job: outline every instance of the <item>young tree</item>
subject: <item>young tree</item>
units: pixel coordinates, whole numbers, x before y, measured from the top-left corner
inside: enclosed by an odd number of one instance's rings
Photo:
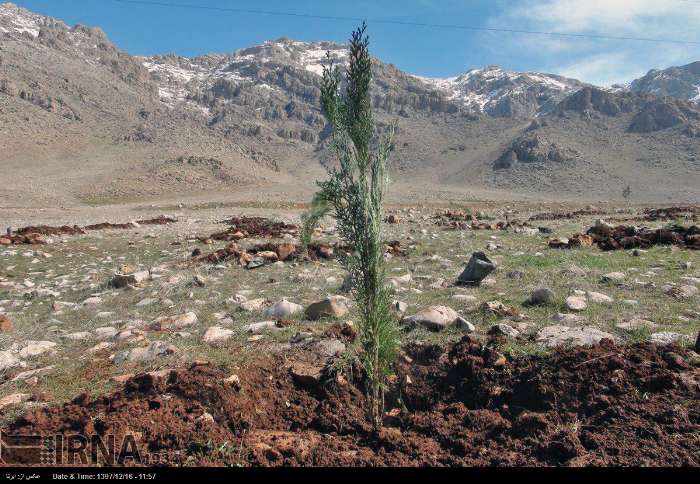
[[[316,224],[325,214],[331,214],[337,221],[339,235],[353,249],[353,253],[341,260],[350,274],[359,313],[360,325],[359,330],[363,365],[366,375],[370,417],[377,426],[381,425],[387,377],[391,374],[399,343],[398,325],[390,309],[389,295],[385,285],[384,246],[382,238],[383,200],[388,182],[386,166],[391,144],[391,135],[380,141],[377,146],[373,146],[374,127],[370,100],[371,60],[368,49],[369,42],[365,34],[365,23],[351,35],[348,69],[345,73],[344,93],[341,93],[341,73],[328,54],[329,66],[324,66],[321,90],[321,100],[324,113],[332,129],[331,145],[338,159],[338,167],[328,167],[329,180],[318,182],[320,190],[313,199],[311,209],[303,215],[304,227],[301,242],[308,244]]]

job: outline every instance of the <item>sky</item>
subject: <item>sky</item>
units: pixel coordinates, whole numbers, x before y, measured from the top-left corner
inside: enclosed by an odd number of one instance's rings
[[[151,0],[160,3],[248,9],[326,16],[367,18],[372,54],[412,74],[433,77],[456,76],[469,69],[495,65],[514,70],[550,72],[605,86],[629,81],[645,74],[649,69],[681,65],[700,60],[700,0],[322,0]],[[12,0],[17,4],[36,12],[58,18],[70,25],[79,24],[101,27],[118,47],[133,55],[175,53],[186,56],[217,52],[229,52],[281,37],[304,41],[329,40],[343,42],[358,22],[351,20],[337,20],[222,11],[155,5],[139,5],[110,0]],[[387,19],[408,22],[457,25],[493,29],[507,29],[679,40],[695,42],[688,44],[558,37],[486,31],[384,24],[376,21]]]

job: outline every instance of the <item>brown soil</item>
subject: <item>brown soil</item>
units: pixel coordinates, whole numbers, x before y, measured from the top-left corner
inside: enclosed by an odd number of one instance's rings
[[[570,212],[546,212],[535,214],[528,219],[531,221],[546,221],[563,220],[574,219],[585,216],[604,215],[608,212],[598,209],[584,209]]]
[[[602,226],[590,228],[587,232],[593,239],[594,243],[602,250],[611,250],[641,248],[646,248],[656,245],[676,245],[694,249],[700,249],[700,227],[696,226],[685,227],[677,225],[670,228],[656,229],[651,229],[620,225],[614,228]]]
[[[280,238],[285,234],[295,234],[298,229],[297,225],[288,224],[281,222],[276,222],[263,217],[233,217],[222,222],[231,226],[226,231],[210,235],[210,239],[227,241],[236,240],[247,237],[258,238]],[[240,232],[244,237],[234,235]]]
[[[681,218],[691,220],[697,220],[700,213],[700,207],[690,206],[675,206],[677,207],[659,208],[655,209],[649,208],[644,210],[643,218],[647,221],[677,219]]]
[[[31,226],[20,228],[13,232],[1,237],[2,241],[0,245],[23,244],[41,244],[46,243],[45,237],[67,235],[73,235],[82,234],[86,233],[78,226],[70,226],[66,225],[57,227],[53,226],[42,225],[38,226]]]
[[[82,395],[69,404],[30,411],[5,429],[15,433],[86,433],[136,435],[140,450],[165,454],[173,463],[210,464],[348,466],[387,465],[511,466],[516,465],[553,466],[609,465],[660,466],[700,465],[700,369],[685,349],[647,344],[620,347],[605,339],[599,347],[562,350],[545,359],[527,357],[512,361],[467,337],[447,349],[432,345],[409,346],[399,365],[383,429],[375,432],[365,416],[360,371],[349,372],[355,379],[323,370],[319,379],[299,376],[318,373],[320,362],[311,353],[297,352],[251,367],[224,382],[231,375],[207,365],[172,371],[163,378],[147,374],[132,377],[119,392],[94,399]],[[228,441],[231,452],[222,452],[223,443]]]

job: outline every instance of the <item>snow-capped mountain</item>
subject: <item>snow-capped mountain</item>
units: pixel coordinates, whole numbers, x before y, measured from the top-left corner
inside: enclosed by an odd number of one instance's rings
[[[441,78],[432,78],[418,77],[424,82],[445,93],[449,99],[459,103],[474,111],[500,117],[521,116],[529,116],[551,110],[557,102],[584,86],[582,82],[552,74],[546,74],[534,72],[515,72],[495,66],[489,66],[484,68],[469,70],[457,77]]]
[[[677,67],[672,67],[662,70],[652,69],[644,76],[629,83],[629,89],[635,92],[648,93],[660,96],[669,96],[691,101],[691,102],[700,103],[700,61]]]
[[[218,54],[189,58],[171,55],[142,58],[143,65],[149,70],[153,79],[158,83],[161,100],[171,107],[184,103],[196,105],[193,101],[199,94],[225,85],[234,89],[243,89],[261,96],[269,96],[272,91],[280,90],[280,87],[266,79],[266,74],[273,70],[288,68],[294,68],[302,72],[321,78],[323,65],[328,64],[327,52],[332,62],[342,65],[347,62],[347,50],[345,46],[328,42],[308,43],[294,41],[286,39],[277,39],[255,47],[238,50],[231,54]]]
[[[255,47],[240,50],[228,55],[211,55],[189,59],[177,56],[158,56],[142,59],[144,65],[158,84],[163,102],[171,106],[191,102],[198,92],[209,90],[219,81],[266,97],[281,87],[265,81],[265,73],[270,70],[291,69],[306,75],[309,79],[320,78],[324,64],[328,63],[327,52],[335,64],[344,65],[347,61],[346,46],[329,42],[306,43],[285,39],[277,39]],[[579,81],[555,75],[532,72],[519,73],[492,66],[480,69],[472,69],[457,77],[435,78],[412,76],[424,90],[436,92],[445,102],[454,104],[459,110],[475,114],[484,114],[499,117],[527,117],[551,110],[557,102],[586,84]]]

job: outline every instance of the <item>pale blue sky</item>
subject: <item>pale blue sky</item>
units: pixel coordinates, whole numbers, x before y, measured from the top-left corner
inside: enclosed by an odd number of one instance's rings
[[[537,70],[557,73],[604,85],[629,80],[643,74],[651,68],[661,68],[700,60],[700,45],[692,45],[566,38],[372,23],[370,19],[395,19],[400,21],[466,25],[476,27],[583,33],[602,35],[667,38],[700,42],[700,0],[321,0],[256,0],[159,0],[166,3],[290,12],[306,14],[368,18],[372,53],[410,73],[438,77],[456,75],[470,68],[495,65],[517,70]],[[172,52],[188,56],[212,52],[227,52],[261,43],[265,40],[284,37],[307,41],[322,40],[345,41],[356,22],[351,21],[315,19],[119,3],[111,0],[13,0],[17,4],[36,12],[56,17],[71,25],[77,23],[100,26],[119,47],[132,54],[142,55]]]

